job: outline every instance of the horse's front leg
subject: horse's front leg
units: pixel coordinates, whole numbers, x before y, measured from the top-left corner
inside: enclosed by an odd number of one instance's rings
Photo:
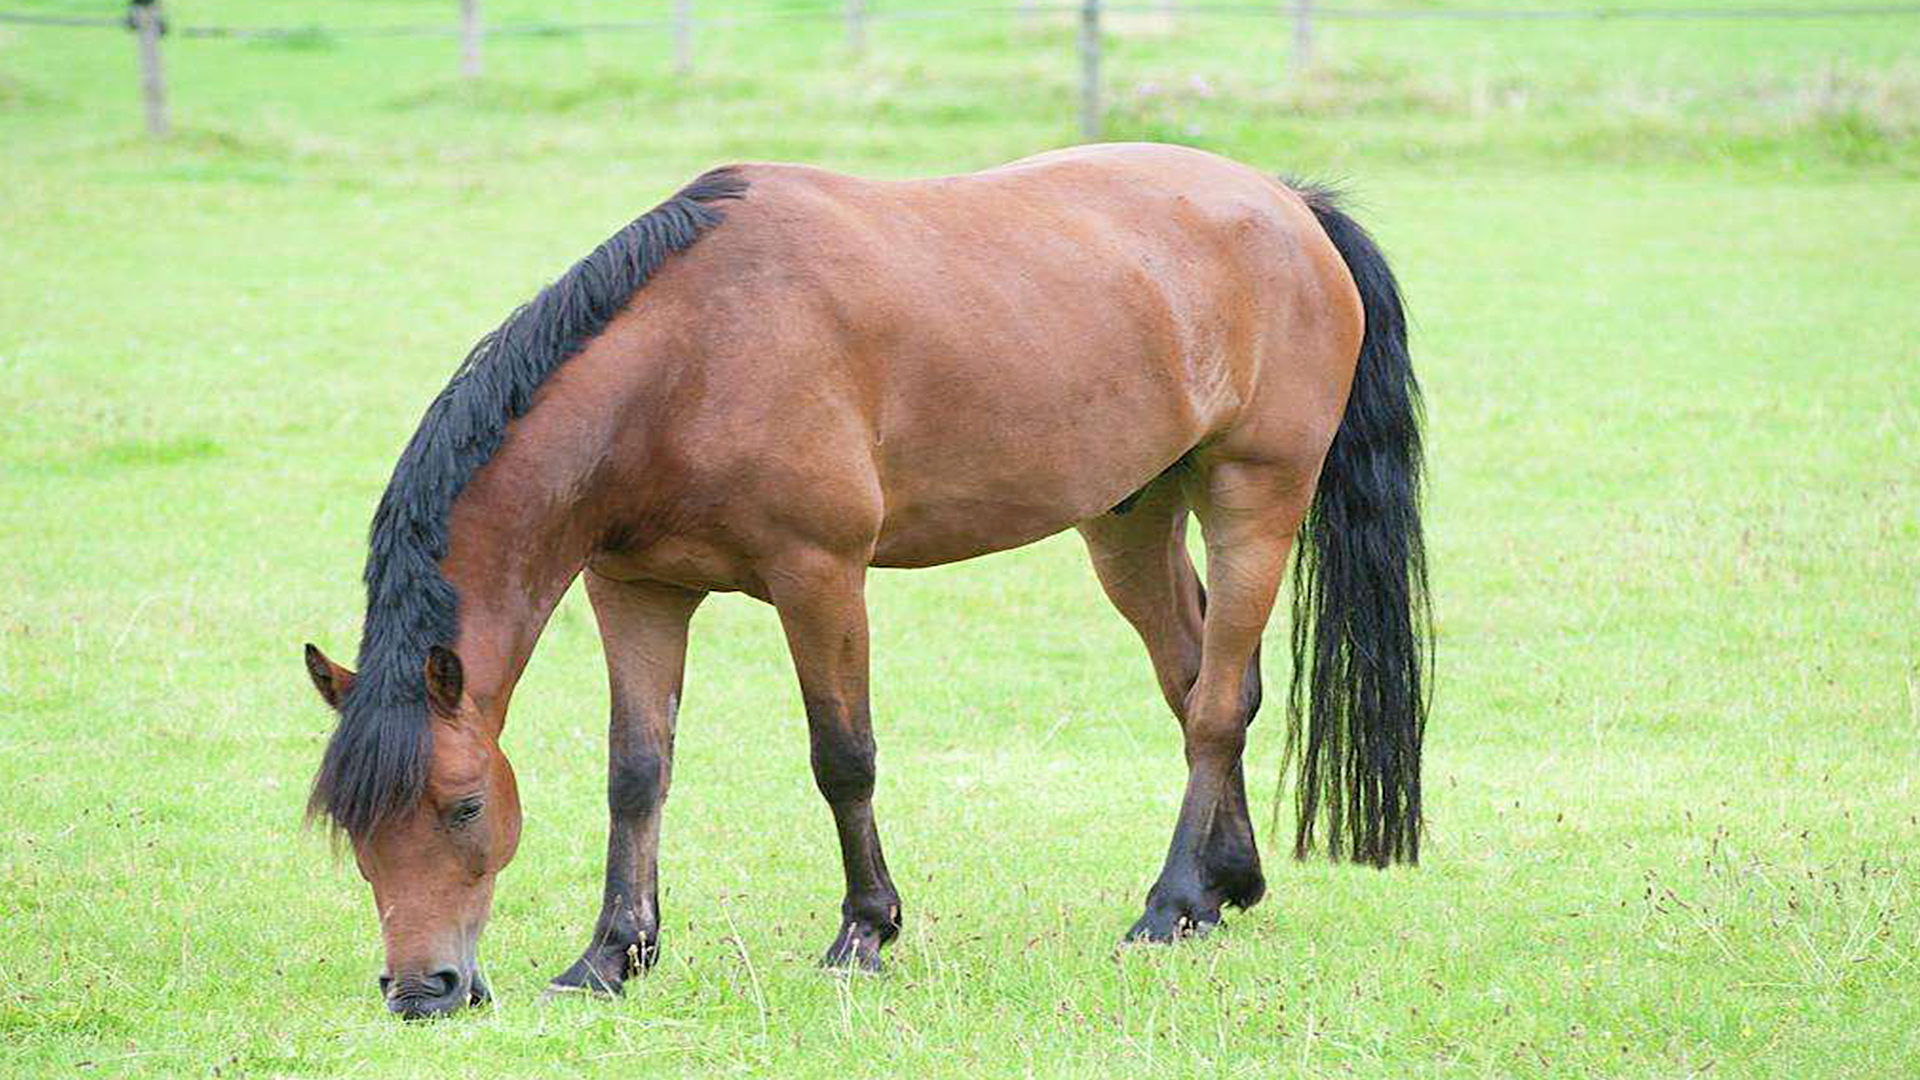
[[[591,939],[579,959],[550,984],[554,990],[619,994],[626,980],[650,968],[658,953],[657,857],[661,812],[670,782],[676,712],[681,692],[689,622],[704,594],[665,585],[617,582],[588,572],[586,578],[608,665],[611,697],[608,792],[610,821],[602,908]]]
[[[868,633],[864,594],[865,562],[820,554],[791,562],[769,578],[769,592],[779,614],[798,675],[809,726],[812,767],[817,784],[833,814],[841,846],[846,887],[840,928],[823,961],[827,966],[879,971],[881,947],[898,935],[901,903],[883,857],[871,803],[875,782],[875,750],[870,723],[868,692]]]

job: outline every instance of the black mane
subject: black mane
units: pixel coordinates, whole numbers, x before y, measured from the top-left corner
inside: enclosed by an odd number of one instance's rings
[[[612,236],[480,340],[433,402],[401,455],[372,522],[366,568],[367,605],[355,683],[345,699],[309,798],[308,813],[325,815],[352,836],[363,836],[419,799],[430,749],[424,670],[426,653],[433,645],[453,646],[457,634],[459,597],[438,567],[448,547],[447,522],[452,505],[470,478],[500,447],[508,424],[524,415],[545,378],[602,332],[668,255],[688,247],[724,217],[710,202],[741,197],[748,185],[736,170],[711,170]]]

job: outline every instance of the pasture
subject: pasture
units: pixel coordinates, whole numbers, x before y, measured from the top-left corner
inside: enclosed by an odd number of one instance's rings
[[[300,813],[331,720],[301,671],[301,642],[352,655],[367,521],[406,434],[473,341],[594,243],[714,162],[785,159],[892,177],[970,170],[1073,141],[1072,24],[981,17],[876,22],[865,58],[848,56],[837,24],[799,20],[702,32],[694,74],[676,78],[656,37],[557,33],[488,42],[486,75],[463,84],[447,39],[168,40],[178,133],[161,146],[140,137],[129,40],[117,31],[0,27],[0,1075],[1908,1077],[1920,1070],[1920,20],[1336,23],[1324,27],[1317,70],[1285,76],[1283,20],[1127,17],[1111,28],[1109,136],[1186,141],[1278,171],[1345,180],[1406,288],[1427,404],[1438,679],[1426,752],[1430,831],[1417,870],[1290,863],[1272,822],[1282,719],[1277,691],[1252,732],[1249,775],[1271,891],[1204,941],[1115,951],[1162,856],[1185,770],[1136,637],[1105,602],[1074,536],[940,570],[876,572],[870,584],[880,821],[907,918],[879,978],[818,972],[841,887],[831,822],[809,776],[802,708],[772,611],[741,597],[714,597],[697,616],[662,852],[663,959],[622,1001],[537,1000],[592,927],[604,851],[605,679],[591,616],[578,594],[562,604],[520,689],[506,737],[528,813],[521,855],[503,875],[482,957],[497,1003],[440,1023],[396,1023],[373,991],[381,950],[366,886]],[[181,22],[434,21],[452,4],[181,1]],[[491,3],[503,17],[589,17],[604,6]],[[1268,687],[1286,680],[1284,618],[1268,631]]]

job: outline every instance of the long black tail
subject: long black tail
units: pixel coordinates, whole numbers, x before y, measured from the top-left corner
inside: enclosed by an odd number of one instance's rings
[[[1298,761],[1296,859],[1313,851],[1317,824],[1324,818],[1329,855],[1384,867],[1394,861],[1417,862],[1422,819],[1420,773],[1431,635],[1420,505],[1422,458],[1420,392],[1410,364],[1402,300],[1389,265],[1365,231],[1337,207],[1331,191],[1296,184],[1350,270],[1364,305],[1365,331],[1352,388],[1298,543],[1293,578],[1293,676],[1289,700],[1288,759]]]

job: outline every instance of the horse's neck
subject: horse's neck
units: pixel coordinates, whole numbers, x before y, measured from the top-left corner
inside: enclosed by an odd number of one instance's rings
[[[579,539],[568,508],[553,508],[542,512],[530,509],[526,501],[502,497],[483,485],[461,496],[463,504],[450,525],[448,555],[441,570],[459,595],[459,630],[455,648],[465,669],[467,689],[484,713],[502,721],[510,696],[549,617],[585,563],[587,548]]]
[[[615,403],[649,399],[646,381],[657,377],[657,368],[638,362],[631,341],[589,349],[567,362],[578,378],[550,381],[540,401],[509,426],[509,434],[488,464],[470,477],[448,518],[449,545],[441,569],[460,596],[460,630],[456,649],[469,673],[468,686],[491,715],[500,716],[549,616],[606,532],[594,479],[620,424],[632,411]]]

